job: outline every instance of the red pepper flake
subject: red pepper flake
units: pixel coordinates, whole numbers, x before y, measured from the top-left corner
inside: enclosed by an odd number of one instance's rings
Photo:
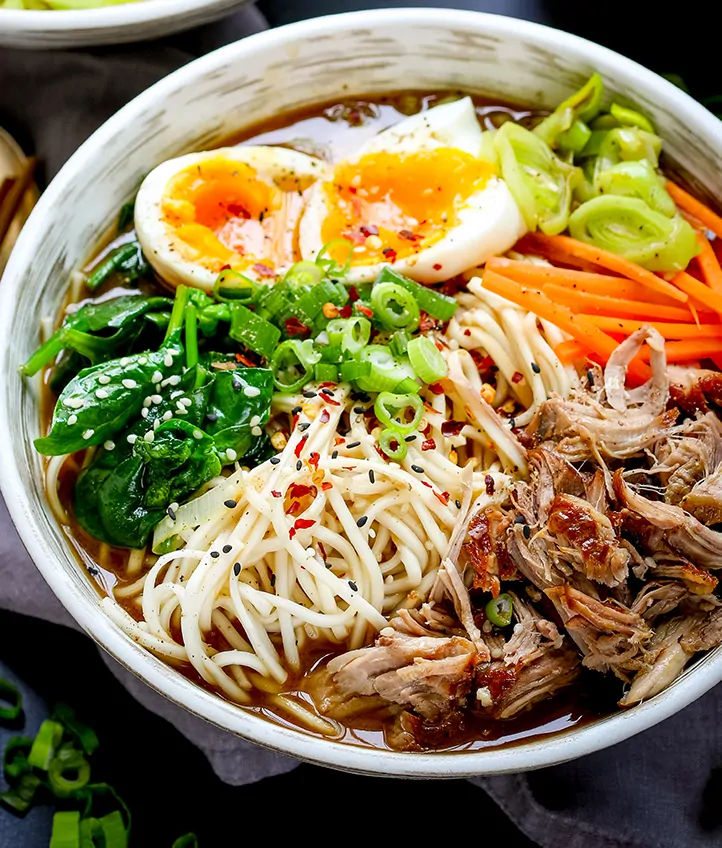
[[[517,371],[512,375],[511,379],[512,383],[516,384],[522,381],[524,378],[523,374]]]
[[[444,505],[448,505],[449,500],[450,496],[449,492],[445,492],[439,493],[435,491],[433,493],[436,498]]]
[[[251,218],[250,212],[240,204],[232,202],[228,202],[224,204],[227,211],[232,215],[238,218],[247,219]]]
[[[349,300],[352,304],[359,300],[360,297],[356,288],[353,284],[348,290]]]
[[[308,436],[303,436],[301,440],[297,444],[294,450],[294,454],[296,458],[300,458],[300,455],[308,439]]]
[[[299,512],[301,506],[300,501],[294,500],[290,505],[286,511],[287,514],[292,516]]]
[[[401,239],[403,239],[414,242],[419,240],[423,238],[422,236],[411,231],[407,229],[401,229],[398,234]]]
[[[356,309],[369,319],[372,319],[374,315],[373,311],[367,307],[356,303]]]
[[[333,406],[340,406],[340,403],[333,398],[325,394],[323,394],[324,401]]]
[[[342,233],[342,237],[347,240],[350,241],[356,245],[361,245],[364,243],[365,239],[361,232],[353,231],[346,231]]]
[[[495,490],[495,484],[494,480],[492,476],[487,474],[484,479],[486,493],[489,497],[493,495]]]
[[[436,263],[433,265],[433,269],[438,271],[442,269],[442,265],[438,263]]]
[[[309,328],[293,315],[291,318],[286,319],[285,324],[286,333],[291,337],[303,335],[309,332]]]
[[[313,488],[304,484],[292,483],[288,490],[289,496],[294,499],[298,499],[315,492]]]
[[[382,252],[385,257],[390,263],[395,263],[397,256],[397,252],[391,248],[385,248]]]
[[[227,264],[223,266],[222,266],[220,270],[222,272],[226,270],[230,270],[231,268],[232,267],[228,264]]]
[[[357,193],[357,188],[353,186],[348,186],[347,189],[349,192],[350,193],[354,195]]]
[[[436,395],[440,395],[444,394],[444,390],[440,383],[434,383],[429,385],[429,388],[432,393]]]
[[[324,424],[328,422],[330,419],[330,415],[327,409],[324,408],[321,413],[320,418],[319,416],[320,423]]]
[[[439,324],[433,317],[428,315],[428,313],[422,311],[421,313],[419,327],[419,332],[423,333],[438,328]]]
[[[236,353],[235,357],[238,362],[249,367],[257,367],[257,364],[244,355],[240,353]]]
[[[482,354],[478,349],[470,350],[470,354],[480,372],[488,371],[493,367],[494,361],[492,357]]]
[[[352,466],[348,467],[344,466],[342,470],[353,471],[356,469],[356,466]]]
[[[271,278],[276,276],[275,270],[272,268],[262,263],[255,263],[252,267],[257,274],[262,277]]]
[[[322,542],[318,541],[320,542],[317,543],[321,553],[322,559],[323,557],[324,563],[327,559],[327,556],[325,548]]]
[[[333,484],[330,482],[326,481],[322,483],[321,487],[323,491],[326,491],[332,488]]]
[[[310,466],[312,466],[315,470],[318,466],[318,463],[320,459],[320,454],[317,452],[312,452],[309,457],[308,461]]]
[[[435,344],[438,350],[442,352],[445,348],[445,346],[439,340],[435,340]]]
[[[423,435],[427,436],[431,429],[431,427],[430,423],[427,423],[420,431]]]
[[[327,389],[332,387],[336,387],[338,385],[336,382],[330,381],[327,381],[320,383],[319,388],[322,389]]]
[[[472,336],[471,335],[471,330],[467,328],[467,329],[464,330],[464,335],[468,337]]]
[[[337,435],[334,439],[334,445],[337,446],[345,443],[345,438],[338,436]]]
[[[280,498],[282,497],[282,493],[279,491],[275,491],[274,489],[271,493],[274,498]]]
[[[436,444],[434,438],[430,438],[423,441],[421,446],[422,452],[436,449]]]
[[[378,235],[379,231],[378,226],[371,224],[365,225],[360,228],[361,232],[365,237],[374,236]]]
[[[343,318],[347,318],[351,317],[352,313],[352,308],[351,304],[347,304],[339,310],[339,315]]]
[[[423,485],[431,489],[433,489],[432,485],[425,481],[421,481]]]
[[[316,523],[315,520],[298,518],[294,524],[294,529],[298,530],[301,529],[308,529]]]
[[[296,534],[296,532],[295,528],[291,527],[289,531],[289,539],[292,540]]]
[[[455,436],[459,435],[466,422],[455,420],[450,420],[442,423],[441,428],[442,435],[447,436]]]

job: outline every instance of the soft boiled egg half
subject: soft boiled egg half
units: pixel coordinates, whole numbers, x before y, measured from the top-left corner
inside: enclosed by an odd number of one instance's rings
[[[353,242],[348,280],[352,282],[373,281],[385,264],[420,282],[430,283],[449,279],[467,269],[482,264],[491,256],[506,252],[526,231],[524,220],[504,181],[497,174],[497,166],[481,157],[482,134],[471,99],[467,97],[409,117],[371,139],[355,155],[336,164],[331,177],[312,186],[300,228],[300,247],[303,258],[313,261],[326,244],[329,256],[344,265],[350,248],[338,239]]]
[[[135,208],[135,228],[144,253],[156,271],[171,285],[187,284],[210,292],[220,271],[228,266],[256,280],[276,278],[296,260],[298,225],[310,187],[320,178],[328,178],[328,166],[320,160],[287,148],[258,146],[240,146],[184,155],[162,163],[145,178],[137,196]]]

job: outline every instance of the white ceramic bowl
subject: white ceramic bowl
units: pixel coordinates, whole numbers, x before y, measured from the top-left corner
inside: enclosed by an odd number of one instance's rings
[[[87,632],[121,663],[169,699],[228,731],[303,759],[355,771],[421,777],[446,777],[523,770],[565,761],[621,741],[675,713],[722,680],[722,648],[703,657],[671,687],[647,703],[561,735],[504,748],[472,753],[405,754],[347,746],[277,725],[234,706],[191,683],[124,635],[100,609],[98,594],[80,568],[44,499],[40,461],[31,444],[39,429],[37,399],[16,371],[37,344],[38,317],[57,313],[71,270],[78,266],[145,173],[162,160],[186,151],[216,144],[230,132],[295,107],[355,93],[386,92],[406,88],[475,90],[511,100],[552,107],[596,70],[601,73],[610,92],[640,106],[658,125],[669,154],[710,190],[722,191],[722,132],[718,120],[669,83],[627,59],[571,35],[512,19],[458,11],[410,9],[355,13],[313,20],[252,36],[191,63],[150,88],[103,125],[71,158],[44,194],[20,237],[0,288],[0,481],[10,512],[33,559],[56,595]]]
[[[228,14],[248,0],[144,0],[140,2],[78,11],[11,10],[0,9],[0,46],[29,49],[59,49],[140,41],[163,37],[211,22]]]

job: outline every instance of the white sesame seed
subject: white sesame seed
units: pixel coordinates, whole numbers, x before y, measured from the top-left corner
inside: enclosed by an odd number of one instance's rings
[[[76,414],[71,414],[68,419],[67,423],[71,426],[77,423],[78,417]]]
[[[141,411],[141,415],[143,418],[147,418],[149,414],[149,411],[147,407],[143,407]]]
[[[156,382],[155,387],[156,393],[160,392],[161,388],[161,382],[159,381],[160,382]]]
[[[260,389],[256,387],[252,386],[246,386],[244,390],[244,395],[248,397],[256,397],[260,395]]]
[[[261,433],[263,432],[261,428],[257,426],[256,426],[251,429],[251,434],[257,437],[263,434]]]
[[[91,438],[94,434],[94,429],[88,429],[83,432],[83,438],[87,440]]]
[[[132,445],[136,442],[137,438],[137,434],[129,434],[127,437],[127,442]]]
[[[237,457],[237,453],[234,449],[230,448],[226,450],[226,455],[229,461],[235,461]]]
[[[147,357],[143,356],[139,358],[138,363],[141,365],[146,365],[148,360],[147,361]]]
[[[169,352],[165,357],[164,361],[164,365],[167,367],[172,367],[173,363],[173,359],[171,354]]]
[[[151,396],[146,396],[146,398],[144,398],[143,405],[144,408],[148,408],[151,404],[152,400]]]
[[[159,405],[162,401],[162,396],[159,394],[155,394],[151,396],[151,402],[155,405]]]
[[[261,420],[261,416],[255,415],[250,419],[250,423],[249,421],[251,427],[255,427],[259,425]]]
[[[95,392],[95,396],[99,399],[105,399],[108,397],[108,393],[106,390],[102,389],[97,389]]]
[[[110,383],[111,382],[111,378],[106,375],[100,375],[98,378],[98,382],[102,385],[106,385]]]
[[[160,419],[156,419],[153,423],[153,428],[154,430],[158,428],[159,427],[161,422]]]
[[[128,357],[124,357],[120,359],[120,363],[118,363],[122,366],[126,366],[129,362],[129,358]]]
[[[175,386],[179,384],[181,380],[180,376],[176,375],[174,375],[169,378],[168,377],[168,381],[171,386]]]
[[[130,389],[136,388],[137,384],[135,380],[127,378],[122,380],[122,384],[125,388]]]
[[[162,373],[158,370],[156,370],[153,374],[151,378],[152,382],[156,383],[160,382],[163,378],[163,377]]]
[[[194,438],[198,440],[202,439],[204,434],[199,430],[194,430],[193,435]]]
[[[115,449],[115,444],[112,440],[108,440],[104,443],[104,447],[106,451],[111,451]]]
[[[154,432],[153,430],[148,430],[144,435],[144,441],[148,443],[152,443],[153,442],[155,437]]]
[[[79,398],[74,398],[72,397],[64,400],[64,405],[72,409],[81,409],[84,405],[84,401]]]
[[[180,406],[177,406],[175,412],[179,415],[186,415],[188,414],[188,410],[184,407]]]
[[[183,406],[188,407],[192,406],[192,402],[191,398],[183,397],[179,399],[178,403]]]
[[[173,413],[169,410],[163,414],[163,420],[166,421],[171,420],[173,416]]]

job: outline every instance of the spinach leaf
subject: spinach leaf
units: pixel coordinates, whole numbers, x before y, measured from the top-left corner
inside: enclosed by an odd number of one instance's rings
[[[260,368],[237,367],[232,370],[221,370],[216,373],[209,403],[206,428],[208,433],[213,436],[216,448],[219,452],[224,453],[230,448],[235,452],[238,458],[243,458],[252,448],[260,435],[254,435],[254,429],[263,427],[268,420],[273,389],[273,373],[268,369]]]
[[[114,274],[120,275],[121,281],[126,284],[131,283],[141,277],[149,275],[151,271],[150,266],[143,253],[140,244],[137,240],[132,240],[112,249],[88,277],[85,284],[89,291],[93,292],[103,284]]]

